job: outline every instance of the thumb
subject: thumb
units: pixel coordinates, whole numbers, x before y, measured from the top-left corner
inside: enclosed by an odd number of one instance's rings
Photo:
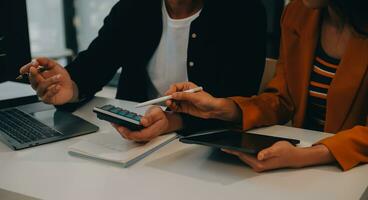
[[[151,116],[145,116],[143,117],[142,117],[140,122],[144,127],[148,127],[152,125],[154,120],[153,120]]]
[[[39,63],[35,60],[32,60],[31,62],[27,64],[20,68],[19,72],[21,73],[19,74],[26,74],[30,72],[30,68],[32,67],[36,68],[39,67]]]
[[[270,147],[263,150],[258,153],[257,158],[258,160],[262,161],[267,160],[271,158],[276,157],[279,155],[277,146],[274,145]]]
[[[144,127],[148,127],[152,125],[156,122],[163,118],[162,117],[163,111],[158,107],[153,107],[149,109],[144,117],[141,118],[141,123]]]

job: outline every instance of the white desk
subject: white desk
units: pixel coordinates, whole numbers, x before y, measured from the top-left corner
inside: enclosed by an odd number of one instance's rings
[[[368,165],[358,167],[348,172],[341,172],[336,166],[325,166],[294,170],[281,170],[258,174],[232,157],[221,154],[203,146],[187,145],[175,141],[129,168],[122,168],[118,165],[90,159],[72,156],[67,153],[67,147],[84,138],[91,137],[113,131],[109,124],[96,119],[91,110],[94,105],[100,105],[117,101],[97,98],[75,113],[80,116],[99,125],[101,129],[98,133],[16,152],[11,150],[2,143],[0,145],[0,188],[43,199],[85,199],[89,200],[100,199],[150,199],[170,200],[207,199],[215,200],[232,199],[335,199],[350,200],[359,199],[368,184]],[[268,134],[279,134],[283,136],[293,135],[302,140],[304,144],[311,143],[325,136],[318,133],[285,127],[276,126],[256,131]]]

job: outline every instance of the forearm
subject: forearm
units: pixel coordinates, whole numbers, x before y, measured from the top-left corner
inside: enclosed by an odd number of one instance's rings
[[[321,165],[331,163],[337,160],[335,160],[335,159],[327,147],[323,145],[318,145],[314,146],[305,148],[300,148],[297,160],[298,159],[295,165],[295,167],[304,167],[316,165]]]

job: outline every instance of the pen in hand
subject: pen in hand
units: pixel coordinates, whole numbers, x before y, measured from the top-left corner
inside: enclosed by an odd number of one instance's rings
[[[17,80],[21,80],[30,75],[29,71],[28,73],[22,74],[21,74],[15,79]],[[45,67],[41,66],[40,65],[37,69],[38,72],[41,73],[45,72],[47,69]]]
[[[168,96],[166,96],[152,100],[138,104],[135,107],[137,108],[146,106],[155,104],[167,101],[168,100],[172,99],[172,96],[170,95]],[[196,88],[191,89],[189,90],[183,91],[181,92],[190,93],[194,93],[199,92],[203,90],[203,87],[198,87]]]

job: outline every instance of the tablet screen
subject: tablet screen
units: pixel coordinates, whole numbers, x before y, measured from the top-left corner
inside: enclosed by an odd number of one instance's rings
[[[299,140],[277,137],[271,136],[267,136],[255,134],[238,131],[225,131],[221,132],[202,135],[192,136],[181,138],[180,141],[184,143],[194,144],[198,144],[215,147],[236,150],[252,154],[256,154],[260,151],[271,146],[275,143],[279,141],[287,141],[295,145],[301,142]]]

